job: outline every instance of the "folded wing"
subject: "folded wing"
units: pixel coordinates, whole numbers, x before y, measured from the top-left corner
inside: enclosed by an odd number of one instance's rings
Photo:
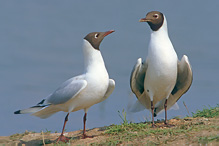
[[[32,115],[37,116],[41,118],[46,118],[54,114],[55,113],[60,111],[60,109],[55,107],[58,104],[62,104],[77,96],[87,85],[87,81],[83,79],[83,76],[77,76],[66,81],[53,93],[49,95],[46,99],[44,99],[35,106],[29,107],[31,108],[16,111],[15,114],[19,114],[32,113]]]
[[[108,98],[112,93],[115,88],[115,81],[113,79],[109,79],[109,83],[108,88],[104,96],[100,102],[101,102]]]
[[[87,81],[82,78],[84,77],[78,76],[73,78],[72,78],[66,81],[53,93],[48,97],[47,98],[47,103],[54,104],[54,105],[59,104],[60,104],[64,103],[78,95],[87,85]]]

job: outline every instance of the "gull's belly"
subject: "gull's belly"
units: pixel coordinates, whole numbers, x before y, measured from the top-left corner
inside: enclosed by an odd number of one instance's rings
[[[163,99],[163,98],[167,98],[173,89],[175,85],[177,76],[177,64],[172,63],[167,65],[153,66],[149,66],[146,74],[144,87],[145,89],[148,93],[151,99],[152,98],[155,104],[159,101]]]

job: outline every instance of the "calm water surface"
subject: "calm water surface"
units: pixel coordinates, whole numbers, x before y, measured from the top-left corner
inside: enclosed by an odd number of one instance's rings
[[[162,2],[150,2],[143,0],[136,1],[112,0],[109,2],[99,0],[89,1],[65,1],[51,0],[45,1],[41,0],[25,1],[26,0],[14,1],[0,1],[0,65],[1,69],[0,74],[0,100],[0,113],[1,117],[0,124],[0,135],[9,135],[22,132],[26,130],[39,132],[42,130],[48,130],[61,132],[64,118],[66,113],[60,112],[49,118],[44,120],[28,115],[13,115],[14,111],[22,108],[26,108],[34,105],[57,88],[63,82],[73,76],[83,73],[82,40],[87,33],[95,31],[106,31],[114,28],[116,32],[106,37],[100,47],[110,76],[116,81],[116,87],[112,95],[105,101],[90,108],[88,115],[87,128],[91,128],[114,124],[120,124],[122,121],[119,117],[118,111],[127,110],[128,106],[136,100],[135,96],[131,94],[129,83],[130,73],[136,61],[139,57],[145,58],[147,55],[147,47],[150,33],[149,26],[145,23],[139,23],[138,20],[151,10],[157,10],[161,11],[165,14],[168,21],[169,34],[180,59],[184,53],[188,56],[193,67],[194,77],[193,83],[190,89],[178,102],[180,109],[176,111],[172,110],[168,112],[168,117],[171,118],[177,116],[183,117],[189,114],[183,104],[183,100],[189,109],[190,113],[209,105],[214,106],[218,103],[219,87],[219,64],[219,50],[218,45],[219,31],[218,27],[219,21],[219,17],[217,17],[219,1],[211,1],[211,2],[195,0],[192,2],[188,0],[174,2],[169,0]],[[66,127],[67,131],[70,131],[82,129],[82,119],[84,112],[82,110],[70,114],[69,120]],[[128,121],[139,122],[152,119],[149,111],[144,110],[143,112],[128,114]],[[156,119],[163,119],[165,113],[161,113]]]

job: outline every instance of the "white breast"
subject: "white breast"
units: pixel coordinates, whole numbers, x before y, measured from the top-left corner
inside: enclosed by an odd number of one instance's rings
[[[84,45],[83,49],[84,53],[85,75],[85,80],[87,81],[87,85],[85,89],[77,96],[79,97],[74,98],[71,102],[72,106],[70,110],[75,111],[82,109],[87,109],[93,105],[100,102],[107,90],[109,82],[109,78],[108,73],[105,67],[104,61],[103,59],[100,51],[93,48],[88,41],[84,40]]]
[[[151,34],[151,39],[149,44],[147,62],[148,60],[148,66],[144,83],[145,89],[148,93],[150,97],[154,102],[154,104],[160,100],[167,97],[169,95],[173,88],[175,84],[177,76],[177,56],[172,44],[168,36],[167,29],[167,27],[165,30],[165,25],[162,27],[157,31],[153,31]]]

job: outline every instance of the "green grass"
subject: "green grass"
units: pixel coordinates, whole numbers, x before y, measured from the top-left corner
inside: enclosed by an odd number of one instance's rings
[[[213,141],[219,142],[219,136],[217,135],[213,135],[211,136],[203,137],[199,137],[198,140],[198,142],[202,144],[206,144]]]
[[[204,137],[193,138],[193,134],[191,133],[204,130],[219,130],[219,126],[212,126],[206,125],[202,122],[197,122],[199,123],[180,125],[182,126],[177,126],[169,128],[162,128],[164,129],[158,128],[151,128],[151,123],[133,123],[117,125],[113,125],[108,128],[105,133],[105,134],[109,135],[109,138],[104,142],[98,144],[103,145],[115,145],[125,143],[130,143],[135,140],[134,144],[136,144],[138,141],[137,145],[158,145],[167,144],[170,142],[175,140],[178,136],[182,136],[182,135],[190,137],[193,140],[200,143],[206,143],[211,141],[218,140],[218,136],[204,138]],[[149,140],[145,143],[144,139],[149,137],[153,137],[153,140]]]
[[[120,119],[121,118],[123,122],[123,124],[128,124],[127,115],[125,111],[124,112],[124,108],[121,115],[120,111],[118,111]]]
[[[22,137],[31,133],[37,133],[35,132],[27,131],[27,130],[23,133],[18,133],[14,134],[9,137],[11,140],[17,140],[22,138]]]
[[[151,122],[134,123],[128,122],[126,113],[123,109],[122,112],[118,111],[118,114],[122,121],[120,125],[112,125],[106,128],[105,133],[102,135],[106,137],[103,141],[101,141],[94,143],[89,144],[92,146],[102,145],[106,146],[119,145],[145,145],[147,146],[168,145],[177,140],[183,139],[185,143],[192,143],[207,144],[211,142],[219,142],[219,136],[216,134],[219,130],[218,119],[213,117],[219,117],[219,104],[215,107],[206,107],[202,110],[198,110],[194,113],[192,113],[192,117],[181,119],[178,117],[173,119],[179,120],[182,124],[171,127],[153,128],[151,126]],[[9,139],[20,139],[25,135],[31,133],[27,131],[25,133],[12,135]],[[57,144],[53,143],[54,146],[61,146],[70,145],[70,143],[63,143],[61,142]],[[208,131],[210,133],[203,135],[198,133],[202,133],[204,131]],[[49,133],[52,132],[46,129],[44,133]],[[209,120],[214,122],[210,125],[208,124]],[[51,143],[49,140],[49,142],[45,141],[45,143]],[[204,119],[206,118],[212,118],[214,119]],[[204,116],[205,118],[200,118]]]
[[[104,133],[110,137],[105,141],[97,144],[97,143],[91,144],[94,145],[110,145],[129,144],[133,144],[132,142],[134,141],[134,144],[140,145],[158,145],[167,144],[181,136],[186,137],[189,139],[185,138],[186,141],[191,141],[204,144],[208,143],[212,141],[219,141],[218,138],[219,136],[217,135],[202,137],[197,137],[192,133],[197,132],[198,132],[202,130],[208,130],[217,131],[219,130],[219,126],[217,125],[210,125],[206,124],[206,122],[201,120],[201,121],[192,122],[188,124],[183,124],[179,126],[176,126],[168,128],[151,128],[151,124],[150,122],[140,123],[129,123],[126,117],[126,114],[123,109],[122,113],[118,112],[119,113],[119,117],[121,118],[123,122],[119,125],[110,125]],[[219,113],[219,103],[216,107],[212,107],[206,108],[206,107],[202,110],[197,110],[196,113],[192,113],[194,118],[197,117],[203,117],[207,118],[218,117]],[[183,119],[175,118],[182,121],[185,119]],[[143,140],[146,139],[148,140]]]
[[[208,109],[206,106],[202,109],[204,110],[197,110],[196,113],[191,112],[193,113],[192,114],[194,118],[198,117],[202,117],[209,118],[218,117],[219,115],[219,105],[218,103],[216,107],[211,107],[210,105]]]
[[[117,125],[113,125],[108,128],[105,133],[107,134],[114,135],[119,135],[123,134],[127,136],[134,137],[148,136],[157,135],[162,135],[166,136],[177,135],[180,133],[185,133],[193,130],[195,124],[193,125],[187,125],[177,126],[169,128],[151,128],[151,123],[131,123],[124,125],[125,124]]]

